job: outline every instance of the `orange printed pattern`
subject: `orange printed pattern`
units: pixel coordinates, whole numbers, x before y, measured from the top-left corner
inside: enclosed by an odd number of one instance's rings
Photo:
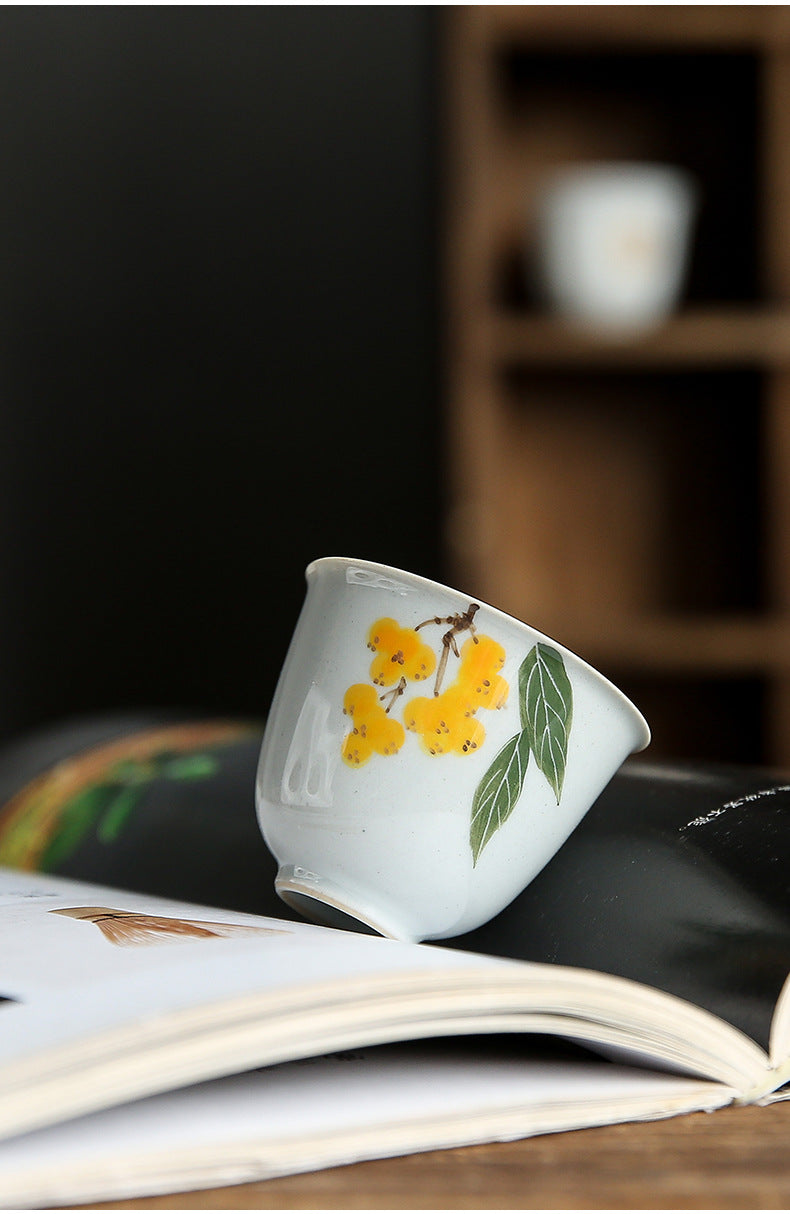
[[[178,941],[247,935],[267,935],[288,934],[280,929],[248,925],[156,916],[140,912],[128,912],[105,907],[76,907],[52,910],[51,913],[94,923],[108,941],[120,947],[140,946]]]

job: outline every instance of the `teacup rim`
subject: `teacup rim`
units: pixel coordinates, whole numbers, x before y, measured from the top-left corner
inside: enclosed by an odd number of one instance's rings
[[[648,746],[652,736],[649,724],[643,714],[616,684],[576,652],[534,626],[476,596],[472,596],[449,585],[421,574],[365,558],[344,557],[335,555],[315,558],[305,568],[305,578],[307,582],[320,567],[333,566],[344,567],[355,566],[394,578],[405,578],[427,589],[433,588],[475,603],[507,624],[527,629],[543,641],[571,658],[603,685],[631,711],[641,728],[641,737],[632,753],[640,752]]]

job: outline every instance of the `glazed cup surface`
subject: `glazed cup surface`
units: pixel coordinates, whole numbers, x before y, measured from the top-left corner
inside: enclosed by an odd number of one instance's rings
[[[285,661],[266,726],[256,780],[256,804],[261,830],[280,867],[275,885],[282,899],[309,917],[338,926],[360,926],[400,939],[438,939],[458,935],[488,920],[506,906],[551,859],[628,754],[647,746],[650,734],[642,715],[617,689],[578,657],[528,626],[487,605],[424,578],[366,561],[329,557],[308,566],[306,598]]]

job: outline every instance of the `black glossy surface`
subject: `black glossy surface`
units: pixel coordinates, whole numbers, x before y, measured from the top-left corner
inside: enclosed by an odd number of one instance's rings
[[[747,767],[653,764],[632,760],[621,769],[566,844],[532,884],[495,920],[456,942],[464,947],[528,959],[593,968],[635,979],[691,1000],[735,1023],[761,1044],[767,1046],[772,1008],[790,968],[790,877],[786,860],[790,838],[790,793],[781,777]]]
[[[645,982],[695,1002],[729,1020],[766,1046],[774,1003],[790,967],[790,880],[787,863],[790,823],[790,779],[753,768],[631,761],[621,769],[562,849],[531,885],[492,922],[445,945],[521,958],[597,969]],[[293,919],[299,917],[277,898],[273,886],[276,866],[258,831],[252,792],[262,730],[256,729],[222,747],[221,768],[210,778],[190,783],[152,780],[119,841],[110,847],[89,833],[57,873],[166,896]],[[78,722],[42,733],[0,754],[0,797],[3,801],[35,775],[68,755],[162,720],[142,717]]]

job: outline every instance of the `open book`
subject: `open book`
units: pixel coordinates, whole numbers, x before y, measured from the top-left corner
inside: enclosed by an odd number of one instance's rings
[[[4,869],[0,874],[0,931],[3,987],[0,1026],[0,1198],[6,1207],[74,1203],[238,1181],[380,1155],[721,1106],[737,1099],[764,1100],[783,1082],[790,1046],[790,998],[780,999],[770,1054],[706,1011],[624,979],[577,969],[511,961],[171,902]],[[582,1042],[628,1051],[633,1062],[668,1064],[685,1072],[675,1076],[602,1061],[535,1057],[504,1034],[557,1034]],[[445,1037],[429,1047],[368,1048]],[[468,1041],[469,1034],[496,1034],[492,1043]]]
[[[201,821],[199,787],[215,812],[204,846],[167,855],[167,813],[147,825],[149,864],[139,863],[139,885],[177,886],[189,874],[211,893],[212,875],[225,860],[220,838],[254,827],[254,810],[230,792],[258,751],[255,733],[232,731],[190,750],[167,727],[127,744],[104,740],[84,757],[29,771],[0,818],[0,1040],[0,1205],[13,1208],[98,1201],[238,1182],[373,1157],[587,1126],[781,1098],[790,1074],[790,947],[786,867],[790,790],[780,780],[759,772],[626,765],[544,873],[491,924],[448,946],[407,944],[301,923],[274,901],[274,914],[183,902],[133,891],[119,856],[135,856],[134,830],[147,814],[140,787],[155,804],[191,803],[195,822]],[[95,869],[102,847],[109,881],[102,885],[64,879],[63,868]],[[237,905],[272,896],[263,881],[237,891]],[[147,787],[139,767],[144,752],[153,775]]]

